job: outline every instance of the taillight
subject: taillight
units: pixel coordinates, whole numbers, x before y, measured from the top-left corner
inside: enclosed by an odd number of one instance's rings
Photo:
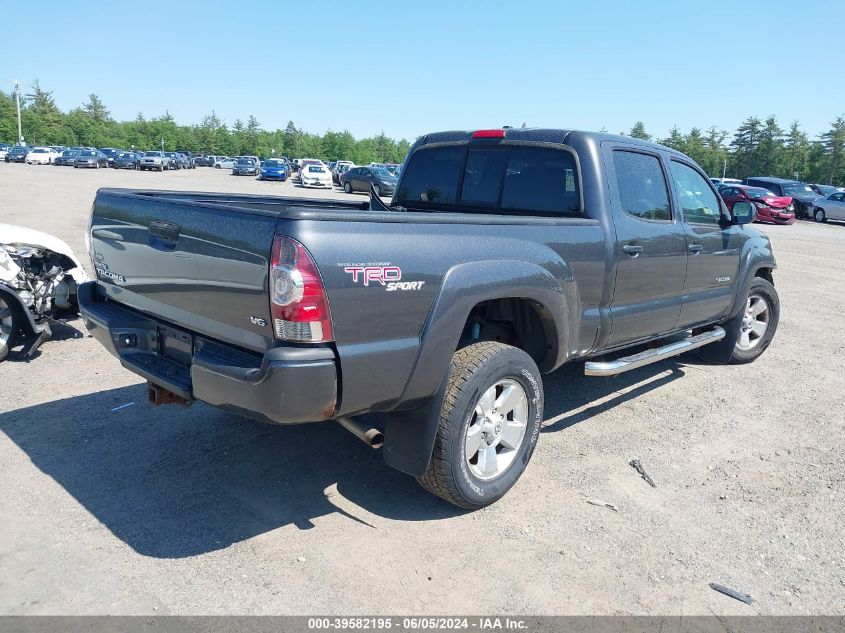
[[[270,268],[270,301],[275,337],[280,340],[296,342],[325,342],[333,340],[333,335],[328,300],[320,275],[311,257],[303,245],[289,237],[278,235],[274,238]]]

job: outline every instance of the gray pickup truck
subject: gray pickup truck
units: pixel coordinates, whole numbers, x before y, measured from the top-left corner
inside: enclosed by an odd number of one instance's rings
[[[358,202],[143,190],[100,189],[94,203],[89,238],[96,281],[81,285],[78,300],[89,331],[128,369],[147,379],[153,403],[202,401],[232,412],[278,424],[335,420],[372,446],[382,446],[385,463],[417,478],[427,490],[459,506],[475,509],[496,501],[518,480],[533,453],[543,419],[542,374],[579,360],[588,375],[610,376],[694,349],[713,362],[751,362],[767,348],[778,325],[779,303],[771,277],[776,266],[769,239],[753,228],[754,206],[738,202],[730,213],[704,173],[691,159],[671,149],[625,137],[567,130],[499,129],[426,134],[411,147],[390,205],[373,195]]]

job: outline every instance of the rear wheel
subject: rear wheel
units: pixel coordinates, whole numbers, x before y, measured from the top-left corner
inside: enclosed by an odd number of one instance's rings
[[[816,208],[814,214],[814,218],[816,222],[822,223],[826,222],[826,215],[824,209],[820,208]]]
[[[12,337],[15,328],[14,315],[10,307],[3,298],[0,298],[0,362],[6,359],[10,351],[12,342]]]
[[[542,421],[543,400],[542,381],[538,368],[530,356],[518,348],[491,341],[473,344],[457,351],[453,357],[432,457],[427,470],[418,480],[426,490],[459,507],[477,509],[497,501],[514,485],[524,471],[535,447]]]

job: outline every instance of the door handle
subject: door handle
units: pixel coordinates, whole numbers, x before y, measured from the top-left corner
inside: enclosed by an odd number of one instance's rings
[[[641,253],[643,250],[643,246],[634,244],[625,244],[623,247],[623,251],[634,257]]]
[[[699,244],[689,244],[688,248],[693,254],[697,254],[699,253],[704,249],[703,245]]]

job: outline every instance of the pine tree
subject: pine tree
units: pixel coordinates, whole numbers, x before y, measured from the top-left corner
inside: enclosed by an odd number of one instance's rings
[[[757,117],[749,117],[738,128],[730,144],[734,149],[734,172],[739,177],[745,177],[757,175],[766,175],[759,173],[757,150],[760,142],[761,122]]]
[[[805,132],[801,130],[798,121],[793,121],[788,132],[787,132],[784,144],[784,160],[783,160],[785,176],[789,178],[802,179],[808,177],[807,167],[809,156],[809,140]]]
[[[82,107],[83,111],[96,123],[103,123],[110,120],[110,112],[96,94],[92,93],[89,96],[89,100]]]
[[[827,162],[827,176],[826,180],[827,184],[832,184],[845,181],[845,139],[845,118],[839,116],[831,125],[831,129],[821,135],[821,140]]]
[[[783,131],[778,124],[774,116],[766,118],[765,125],[760,132],[758,149],[760,173],[769,176],[774,175],[778,176],[782,175],[781,162],[782,164],[784,146],[783,141]]]
[[[651,141],[652,136],[646,132],[644,125],[642,121],[637,121],[631,129],[629,135],[630,137],[648,141]]]

